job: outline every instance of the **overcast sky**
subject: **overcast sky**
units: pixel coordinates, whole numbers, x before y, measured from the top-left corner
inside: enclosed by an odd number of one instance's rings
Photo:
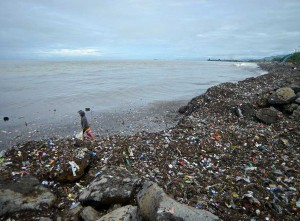
[[[0,0],[0,59],[156,59],[196,59],[219,58],[256,58],[291,53],[295,48],[300,50],[300,0]]]

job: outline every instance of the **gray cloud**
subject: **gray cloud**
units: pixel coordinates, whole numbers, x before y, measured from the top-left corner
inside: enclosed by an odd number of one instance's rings
[[[0,58],[70,58],[74,57],[103,58],[197,58],[218,57],[257,57],[288,53],[294,48],[299,46],[300,32],[298,31],[300,26],[299,14],[300,8],[300,1],[296,0],[250,0],[217,0],[213,1],[201,0],[163,0],[128,0],[124,1],[112,0],[92,0],[88,1],[78,0],[55,0],[51,1],[33,0],[1,0],[0,5]]]

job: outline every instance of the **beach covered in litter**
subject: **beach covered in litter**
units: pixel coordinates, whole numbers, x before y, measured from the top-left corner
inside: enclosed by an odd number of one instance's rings
[[[79,140],[71,137],[64,139],[57,138],[24,142],[7,149],[1,153],[1,220],[11,219],[20,220],[73,220],[80,219],[87,220],[92,213],[95,220],[128,206],[136,220],[148,220],[149,212],[146,207],[145,191],[156,185],[163,189],[146,193],[153,194],[156,200],[157,192],[164,192],[162,199],[158,197],[154,204],[158,203],[157,208],[151,208],[152,216],[164,220],[186,220],[196,214],[206,216],[210,220],[299,220],[300,202],[300,177],[299,172],[300,156],[300,76],[299,67],[284,64],[263,63],[259,65],[269,73],[256,77],[249,78],[235,83],[224,83],[211,87],[204,93],[194,98],[179,109],[178,123],[155,132],[141,131],[131,135],[116,134],[98,137],[96,142]],[[30,176],[32,187],[24,188]],[[28,206],[32,199],[39,203]],[[37,199],[37,195],[43,196],[45,200]],[[7,197],[19,194],[16,199]],[[184,211],[179,205],[187,206]],[[124,188],[127,192],[118,194]]]

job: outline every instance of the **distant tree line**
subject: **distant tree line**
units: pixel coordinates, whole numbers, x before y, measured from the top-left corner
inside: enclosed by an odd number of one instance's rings
[[[296,64],[300,64],[300,52],[295,52],[295,53],[284,56],[282,56],[274,58],[273,59],[274,62],[290,62]]]

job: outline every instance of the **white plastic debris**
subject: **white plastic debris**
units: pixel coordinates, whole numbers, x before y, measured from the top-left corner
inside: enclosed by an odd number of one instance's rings
[[[80,169],[78,165],[73,161],[69,161],[69,163],[71,166],[72,172],[74,177],[75,175],[76,177],[76,171]]]
[[[243,177],[238,177],[240,176],[236,177],[236,181],[244,180],[245,182],[250,183],[251,182],[249,178]]]
[[[70,211],[71,210],[79,206],[80,202],[73,202],[70,207]]]
[[[246,166],[245,171],[252,171],[257,170],[257,167],[247,167]]]

